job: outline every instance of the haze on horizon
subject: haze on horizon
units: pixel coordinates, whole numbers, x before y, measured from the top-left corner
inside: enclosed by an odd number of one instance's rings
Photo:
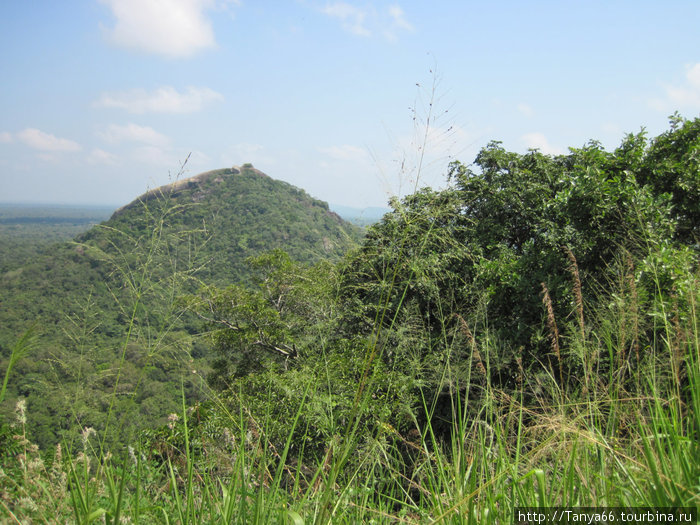
[[[668,129],[668,116],[676,111],[689,119],[700,113],[700,6],[696,1],[656,2],[589,2],[575,6],[559,2],[506,3],[313,1],[260,3],[232,0],[75,0],[61,3],[44,0],[33,2],[4,2],[0,7],[3,81],[0,88],[0,202],[31,202],[120,206],[152,188],[171,182],[190,153],[184,176],[247,162],[271,176],[301,187],[314,197],[336,204],[355,207],[384,206],[392,195],[402,195],[421,185],[442,186],[449,160],[468,162],[491,140],[502,140],[506,148],[521,152],[534,147],[546,153],[563,153],[592,139],[614,149],[625,134],[645,128],[652,137]]]

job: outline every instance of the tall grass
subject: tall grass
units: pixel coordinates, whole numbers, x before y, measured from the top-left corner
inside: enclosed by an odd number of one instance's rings
[[[579,385],[566,389],[559,386],[559,365],[550,370],[550,384],[542,384],[535,402],[526,403],[529,377],[522,377],[519,392],[508,393],[483,382],[485,402],[477,416],[467,409],[470,392],[449,367],[444,370],[445,384],[451,384],[452,428],[450,440],[441,439],[429,420],[406,435],[385,424],[372,436],[358,436],[359,424],[351,421],[345,431],[329,442],[323,459],[308,463],[303,450],[291,453],[292,439],[309,397],[299,399],[284,448],[278,450],[265,434],[272,421],[253,419],[242,401],[233,412],[230,402],[218,401],[226,411],[226,426],[237,430],[204,438],[195,447],[190,434],[192,411],[183,401],[178,417],[173,417],[162,461],[146,458],[136,443],[117,458],[108,453],[88,428],[83,430],[82,448],[65,458],[60,451],[47,463],[26,438],[24,408],[18,409],[17,430],[22,449],[14,464],[0,474],[2,493],[0,510],[6,522],[153,523],[509,523],[515,506],[698,506],[700,411],[700,334],[698,330],[698,275],[686,274],[675,297],[657,296],[637,322],[662,328],[638,342],[645,352],[633,371],[627,371],[630,345],[629,327],[617,308],[589,313],[583,331],[577,314],[569,331],[579,352],[589,358]],[[468,331],[472,349],[473,379],[490,372],[489,354],[494,354],[496,342],[485,327],[482,332],[462,318],[462,330]],[[629,302],[637,300],[628,288],[625,297],[613,290],[610,295]],[[366,403],[367,387],[359,387],[356,403]],[[612,369],[602,374],[608,354]],[[425,399],[427,412],[433,400]]]
[[[399,313],[388,319],[389,294],[381,298],[373,334],[366,344],[361,380],[356,387],[352,416],[330,436],[320,457],[297,445],[313,438],[302,421],[319,386],[311,381],[288,413],[287,436],[281,446],[271,438],[270,429],[279,426],[274,410],[254,414],[243,396],[211,394],[210,407],[188,406],[183,395],[179,410],[159,433],[148,436],[148,448],[137,438],[110,453],[106,433],[116,418],[117,378],[102,437],[83,427],[80,446],[66,451],[60,447],[47,459],[27,440],[25,408],[19,404],[15,429],[20,448],[12,463],[0,469],[0,514],[7,523],[256,523],[322,524],[331,523],[511,523],[515,506],[700,506],[700,334],[697,311],[700,279],[689,264],[676,278],[675,292],[669,296],[662,284],[663,262],[674,254],[652,246],[640,269],[628,257],[611,270],[611,284],[594,303],[611,306],[588,312],[574,253],[568,251],[575,309],[573,320],[556,319],[549,290],[542,284],[543,314],[557,363],[542,363],[541,371],[525,370],[517,357],[516,389],[507,390],[492,384],[493,357],[504,352],[482,310],[457,316],[460,339],[444,325],[443,348],[448,355],[465,339],[469,355],[465,369],[454,370],[448,359],[440,373],[442,391],[448,393],[450,412],[437,429],[436,398],[423,398],[422,411],[428,415],[403,432],[380,420],[368,436],[360,420],[371,405],[372,386],[387,343],[381,331],[394,327]],[[152,252],[148,251],[140,267],[119,266],[133,295],[119,367],[126,361],[126,349],[137,327],[140,301],[153,289]],[[397,269],[389,270],[387,292],[405,298],[407,284],[397,285]],[[166,321],[151,338],[151,352],[158,352],[174,318]],[[636,289],[639,279],[651,279],[655,293],[643,304]],[[203,429],[195,423],[207,409],[213,423]],[[575,366],[563,366],[567,357],[584,372],[578,377],[570,372]],[[15,346],[20,357],[30,345],[26,337]],[[156,228],[151,250],[163,246]],[[479,399],[475,399],[471,386],[478,387]],[[278,402],[270,392],[269,407]]]

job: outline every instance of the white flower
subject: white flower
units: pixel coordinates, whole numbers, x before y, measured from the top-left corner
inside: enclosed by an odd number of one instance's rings
[[[26,423],[26,399],[21,398],[17,401],[15,410],[17,413],[17,418],[20,424],[25,425]]]
[[[179,416],[175,413],[171,413],[168,417],[168,422],[169,420],[168,426],[171,430],[175,427],[175,423],[179,420]]]

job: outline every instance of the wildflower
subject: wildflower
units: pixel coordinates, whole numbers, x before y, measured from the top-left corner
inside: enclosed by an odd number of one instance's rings
[[[28,509],[33,512],[35,512],[39,509],[36,503],[32,498],[27,497],[24,497],[20,498],[19,503],[22,508]]]
[[[175,423],[179,420],[179,416],[175,413],[171,413],[168,417],[168,422],[169,420],[168,426],[171,430],[175,427]]]
[[[44,470],[44,463],[41,457],[35,457],[30,460],[27,466],[29,471],[35,473],[39,473]]]
[[[83,443],[83,448],[86,449],[87,447],[88,442],[91,435],[96,434],[96,431],[91,427],[85,427],[82,432],[81,434]]]
[[[26,399],[21,398],[17,401],[15,410],[17,413],[17,419],[20,424],[25,425],[26,423]]]

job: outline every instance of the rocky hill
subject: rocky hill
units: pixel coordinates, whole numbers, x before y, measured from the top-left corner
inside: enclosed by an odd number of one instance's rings
[[[327,204],[309,196],[305,191],[268,176],[249,165],[210,171],[148,191],[72,242],[56,244],[47,254],[22,267],[0,275],[0,367],[4,367],[14,341],[32,325],[40,338],[32,357],[17,364],[3,411],[10,412],[13,398],[26,396],[38,443],[46,444],[64,437],[63,430],[79,426],[104,424],[104,412],[110,408],[101,401],[114,391],[120,394],[119,413],[160,420],[176,405],[184,370],[206,370],[207,348],[194,337],[198,326],[179,309],[178,297],[202,286],[248,282],[250,271],[245,259],[279,247],[294,259],[309,263],[338,257],[362,237],[362,230],[342,220]],[[195,396],[195,382],[185,381],[188,396]]]
[[[295,259],[302,262],[312,262],[341,255],[362,237],[361,229],[343,220],[329,208],[327,203],[313,198],[303,190],[270,177],[248,164],[239,167],[213,170],[151,190],[116,211],[103,228],[95,228],[81,238],[82,242],[95,242],[103,248],[113,241],[110,230],[143,231],[155,215],[164,214],[164,229],[170,232],[189,231],[188,244],[196,237],[204,243],[199,252],[205,263],[199,274],[203,279],[220,284],[248,278],[245,258],[277,248],[285,250]]]

